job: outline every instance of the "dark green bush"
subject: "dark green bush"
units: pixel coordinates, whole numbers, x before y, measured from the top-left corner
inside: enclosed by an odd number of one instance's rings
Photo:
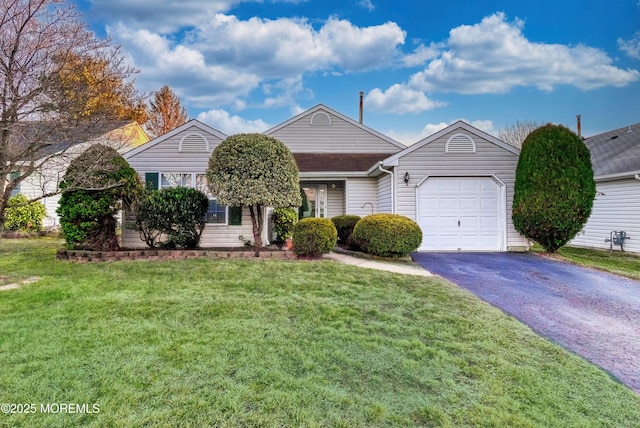
[[[395,214],[372,214],[361,219],[354,228],[353,238],[364,251],[375,255],[387,257],[400,257],[405,256],[419,247],[422,241],[422,231],[417,223],[407,217]]]
[[[117,221],[116,216],[121,209],[123,200],[138,194],[142,187],[137,173],[117,151],[107,146],[99,144],[92,146],[71,162],[65,174],[60,186],[63,191],[57,212],[60,216],[60,221],[64,238],[68,249],[113,250],[119,247],[116,231]]]
[[[179,248],[185,248],[190,249],[198,247],[205,224],[205,216],[207,212],[209,203],[207,196],[200,191],[193,188],[181,187],[163,189],[158,191],[150,191],[137,205],[135,210],[136,216],[136,227],[145,243],[152,248],[158,247],[170,249]]]
[[[539,243],[547,252],[554,252],[569,241],[578,233],[589,218],[595,196],[595,185],[589,151],[581,139],[570,130],[562,126],[548,124],[530,133],[524,141],[517,166],[514,192],[512,220],[517,231],[529,239]]]
[[[4,229],[12,231],[20,231],[33,232],[41,231],[43,220],[46,214],[46,208],[42,203],[36,202],[28,203],[27,197],[21,194],[17,194],[9,199],[5,213],[5,218]]]
[[[339,242],[343,244],[349,244],[352,233],[354,228],[356,224],[362,217],[355,215],[339,215],[341,216],[336,216],[331,219],[335,226],[337,231],[338,237]]]
[[[335,227],[331,220],[324,218],[306,218],[299,221],[294,228],[293,235],[293,249],[295,254],[303,256],[317,257],[329,252],[335,247],[337,240],[337,232]]]
[[[272,219],[275,231],[277,235],[276,241],[281,242],[292,237],[293,230],[298,220],[298,209],[291,207],[289,208],[274,208],[272,215]]]

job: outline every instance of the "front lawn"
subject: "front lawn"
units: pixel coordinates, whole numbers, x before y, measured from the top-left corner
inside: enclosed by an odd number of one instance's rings
[[[634,279],[640,280],[640,258],[638,255],[617,250],[612,251],[588,249],[565,246],[559,249],[557,253],[550,256],[558,258],[580,265],[594,268]],[[533,250],[542,252],[542,249],[537,246]]]
[[[286,427],[491,426],[500,427],[637,426],[640,420],[640,396],[614,381],[595,366],[537,336],[526,327],[468,293],[440,279],[398,275],[322,261],[226,260],[145,261],[82,264],[54,261],[58,240],[1,240],[0,245],[0,274],[14,281],[39,275],[42,281],[0,293],[0,387],[2,403],[36,404],[36,414],[0,414],[0,426],[49,427],[91,426],[200,427]],[[100,412],[42,414],[40,404],[75,403]]]

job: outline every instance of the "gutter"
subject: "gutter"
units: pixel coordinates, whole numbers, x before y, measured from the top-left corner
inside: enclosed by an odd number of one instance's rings
[[[382,167],[384,163],[380,162],[377,165],[379,171],[383,173],[389,174],[391,179],[391,196],[392,202],[391,200],[392,208],[392,213],[395,214],[396,212],[395,188],[395,175],[393,171],[387,170]]]

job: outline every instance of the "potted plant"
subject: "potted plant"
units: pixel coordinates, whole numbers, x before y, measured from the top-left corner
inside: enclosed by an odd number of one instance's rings
[[[276,240],[277,242],[286,244],[287,249],[292,249],[292,243],[291,238],[295,225],[298,220],[298,213],[296,208],[291,207],[274,209],[272,216],[273,226],[274,224],[274,230],[277,236]]]

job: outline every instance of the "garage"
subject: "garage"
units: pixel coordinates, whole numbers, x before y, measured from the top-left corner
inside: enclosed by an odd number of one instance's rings
[[[419,251],[503,251],[505,207],[503,192],[504,185],[493,177],[429,177],[417,187],[417,220],[423,232],[423,241]]]

